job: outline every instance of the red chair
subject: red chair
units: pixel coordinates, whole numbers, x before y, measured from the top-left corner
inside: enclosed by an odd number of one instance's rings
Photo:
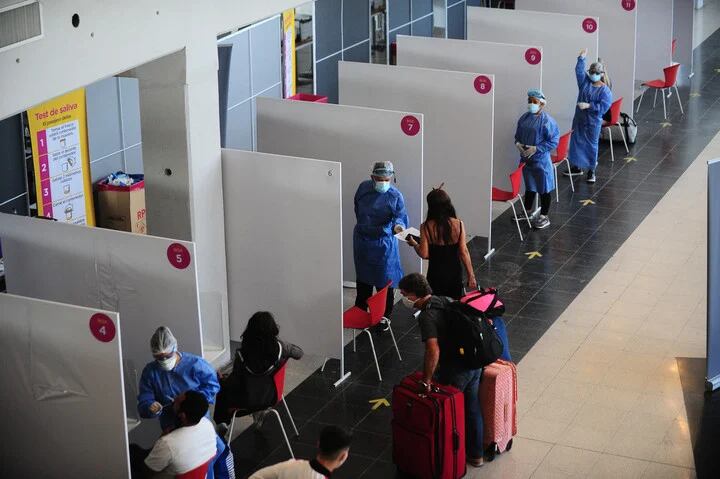
[[[206,479],[209,468],[214,458],[211,458],[210,460],[198,467],[185,473],[176,475],[174,479]]]
[[[290,454],[294,460],[295,457],[291,446],[283,423],[280,415],[276,408],[282,402],[289,418],[296,436],[300,434],[298,431],[283,394],[287,361],[285,361],[272,373],[272,377],[275,388],[275,402],[267,407],[253,410],[242,410],[238,409],[233,412],[233,416],[229,428],[227,436],[228,444],[232,438],[233,431],[236,418],[247,416],[258,412],[273,413],[277,419]]]
[[[379,381],[383,381],[370,329],[382,322],[387,325],[397,353],[399,360],[402,360],[391,325],[389,318],[384,317],[387,299],[388,289],[391,283],[388,283],[386,286],[370,297],[367,301],[369,311],[366,311],[356,306],[354,306],[343,313],[343,329],[352,329],[353,333],[353,351],[356,351],[355,337],[356,331],[360,329],[360,334],[367,333],[375,362]]]
[[[518,218],[514,203],[519,200],[529,226],[531,227],[530,219],[526,210],[520,193],[522,178],[522,171],[525,166],[525,163],[521,163],[518,168],[509,175],[512,191],[503,190],[496,187],[492,187],[492,201],[497,202],[503,202],[509,204],[512,208],[514,214],[515,222],[522,242],[523,240],[523,236],[519,225],[520,219]]]
[[[614,152],[612,136],[612,127],[616,126],[619,128],[625,147],[627,154],[629,150],[624,133],[624,130],[620,124],[620,115],[623,98],[620,98],[613,102],[610,109],[611,120],[603,123],[601,128],[607,128],[609,136],[611,155],[611,161],[614,161]]]
[[[647,87],[643,92],[637,109],[639,111],[645,92],[651,89],[655,90],[653,109],[655,108],[658,91],[662,91],[662,95],[664,114],[664,118],[667,119],[667,113],[665,97],[665,91],[674,88],[682,114],[684,115],[684,111],[677,86],[677,78],[680,65],[676,63],[663,69],[664,75],[664,79],[659,79],[641,83],[643,84],[641,85]],[[671,96],[672,92],[669,92],[668,97]]]
[[[568,169],[568,173],[570,172],[571,168],[567,155],[570,141],[573,130],[570,131],[561,136],[559,140],[555,155],[551,155],[551,160],[554,168],[554,172],[556,188],[556,201],[559,201],[558,174],[558,168],[562,163],[566,163]],[[571,188],[574,193],[574,183],[571,176],[570,178]]]

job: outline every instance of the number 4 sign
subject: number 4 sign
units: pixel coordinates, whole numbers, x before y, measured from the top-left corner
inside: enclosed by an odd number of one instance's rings
[[[115,338],[116,332],[115,326],[111,319],[106,315],[101,313],[96,313],[90,318],[89,327],[92,334],[99,342],[110,342]]]
[[[178,269],[186,269],[190,264],[190,254],[188,250],[184,245],[177,243],[173,243],[168,247],[167,252],[167,257],[169,261],[172,266]]]

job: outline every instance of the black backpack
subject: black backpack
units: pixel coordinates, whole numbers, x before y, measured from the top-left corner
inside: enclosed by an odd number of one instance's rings
[[[441,344],[441,354],[454,363],[470,369],[478,369],[486,366],[494,362],[502,355],[503,345],[487,315],[466,304],[459,302],[452,302],[442,307],[445,329],[445,336]]]

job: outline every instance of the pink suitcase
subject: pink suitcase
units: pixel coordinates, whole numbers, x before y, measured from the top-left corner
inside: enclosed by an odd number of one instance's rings
[[[484,368],[479,392],[484,424],[484,446],[487,458],[492,461],[497,453],[508,451],[512,448],[512,439],[517,433],[517,375],[515,363],[499,360]]]

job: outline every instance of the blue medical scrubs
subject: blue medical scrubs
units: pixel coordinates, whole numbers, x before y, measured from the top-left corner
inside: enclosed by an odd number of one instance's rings
[[[581,111],[577,105],[572,125],[573,130],[568,157],[572,166],[581,169],[595,170],[598,162],[598,144],[604,115],[612,104],[612,91],[605,85],[595,87],[586,73],[586,65],[584,57],[579,57],[576,65],[575,72],[579,90],[577,102],[590,103],[590,108]]]
[[[176,417],[171,404],[177,396],[189,390],[193,390],[203,393],[210,404],[215,403],[215,397],[220,388],[216,372],[209,363],[199,356],[189,353],[183,352],[180,359],[171,371],[166,371],[155,361],[148,363],[143,370],[140,380],[138,398],[138,412],[142,418],[153,418],[157,416],[148,409],[153,402],[157,402],[164,406],[160,418],[160,424],[162,429],[176,426]]]
[[[402,193],[392,184],[386,193],[378,193],[374,188],[374,183],[371,179],[360,184],[355,195],[354,202],[355,213],[357,222],[355,227],[353,236],[354,258],[357,282],[374,286],[379,289],[385,286],[388,282],[392,281],[392,287],[396,287],[403,275],[403,271],[400,260],[398,241],[394,236],[393,230],[396,225],[400,225],[406,229],[408,225],[408,218]]]
[[[530,158],[521,158],[521,162],[526,162],[523,174],[526,190],[542,194],[549,193],[555,189],[554,172],[551,157],[551,151],[557,147],[559,140],[559,127],[553,118],[542,110],[538,115],[528,112],[522,115],[518,122],[515,137],[515,141],[525,145],[534,145],[537,149],[536,153]]]

